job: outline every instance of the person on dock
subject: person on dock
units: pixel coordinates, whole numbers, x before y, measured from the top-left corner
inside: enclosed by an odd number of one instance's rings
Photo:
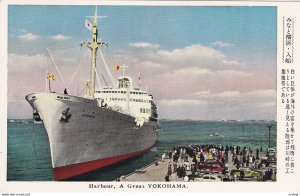
[[[159,155],[157,153],[155,156],[155,166],[158,166],[159,162],[158,164],[159,160]]]
[[[166,175],[165,177],[165,181],[168,182],[170,181],[169,176],[170,175]]]
[[[177,167],[176,172],[177,175],[180,179],[181,177],[181,167],[179,167],[181,166]]]
[[[169,155],[169,159],[172,159],[172,151],[171,151],[167,154]]]
[[[63,94],[68,95],[67,89],[65,87],[64,92],[65,93]]]
[[[172,174],[172,169],[171,162],[169,162],[168,166],[168,170],[167,174],[170,175]]]
[[[177,170],[177,162],[173,162],[173,172],[174,174]]]
[[[205,161],[203,153],[200,153],[200,163],[204,163],[204,159]]]
[[[241,170],[240,173],[240,180],[242,181],[244,178],[245,174],[244,170]]]
[[[251,156],[247,155],[246,162],[246,167],[249,167],[250,161],[250,157]]]
[[[162,162],[164,162],[166,155],[165,153],[164,153],[161,158],[162,160]]]

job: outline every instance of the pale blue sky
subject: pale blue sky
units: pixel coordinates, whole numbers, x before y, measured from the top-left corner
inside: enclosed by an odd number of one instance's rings
[[[235,45],[234,49],[224,52],[233,54],[237,52],[241,52],[258,53],[262,52],[274,55],[276,46],[276,7],[170,7],[136,6],[100,6],[99,11],[100,15],[105,15],[109,17],[99,21],[102,28],[102,38],[109,41],[114,49],[128,43],[142,41],[160,44],[162,48],[170,50],[171,49],[180,48],[197,43],[201,43],[207,45],[218,40],[231,43]],[[10,6],[9,11],[9,40],[12,41],[18,35],[22,33],[17,31],[22,29],[37,35],[49,36],[59,34],[72,36],[74,43],[90,37],[87,29],[83,28],[85,16],[92,15],[95,6]],[[32,49],[34,51],[25,51],[19,50],[11,44],[9,48],[9,52],[40,52],[40,48]],[[45,44],[51,44],[46,41]],[[45,48],[42,44],[40,47]]]
[[[170,109],[169,101],[179,102],[189,94],[191,100],[206,100],[206,108],[211,108],[210,99],[230,94],[231,99],[217,107],[224,107],[222,112],[212,110],[209,119],[217,119],[226,118],[232,107],[235,103],[232,99],[239,97],[246,100],[252,96],[253,103],[249,103],[250,110],[268,101],[267,107],[250,115],[247,106],[241,105],[234,109],[236,114],[228,116],[228,118],[246,118],[271,119],[275,119],[276,113],[276,69],[276,33],[277,7],[227,7],[143,6],[98,6],[99,15],[108,16],[99,21],[100,31],[100,37],[105,41],[109,42],[108,50],[111,56],[110,62],[123,63],[129,64],[131,73],[143,71],[144,81],[148,80],[148,89],[156,97],[164,118],[188,118],[203,119],[207,116],[203,113],[196,113],[189,116],[178,116]],[[20,85],[27,84],[25,94],[37,89],[24,80],[21,84],[14,80],[22,69],[27,70],[31,78],[36,77],[39,81],[42,70],[38,63],[45,64],[46,48],[74,46],[90,38],[90,31],[84,27],[85,18],[94,14],[94,6],[9,6],[9,42],[8,47],[9,55],[9,99],[15,106],[18,101],[25,105],[24,96],[20,91]],[[191,73],[198,73],[194,80],[186,82],[190,90],[181,95],[176,95],[177,85],[167,83],[171,80],[176,79],[178,73]],[[167,95],[152,82],[154,74],[162,84],[167,84],[166,87],[174,96]],[[202,77],[203,70],[214,75]],[[14,107],[9,108],[9,115],[14,116]],[[178,54],[188,54],[177,60]],[[191,87],[196,83],[202,84],[197,88]],[[27,106],[22,106],[25,116]],[[164,70],[172,69],[164,75]],[[193,95],[202,95],[201,99]],[[151,68],[146,71],[148,65]],[[183,102],[189,104],[194,102]],[[193,107],[191,104],[186,107]]]

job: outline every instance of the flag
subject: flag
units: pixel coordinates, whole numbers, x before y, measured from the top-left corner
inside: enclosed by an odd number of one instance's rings
[[[120,68],[120,66],[119,65],[115,65],[114,68],[117,72]]]
[[[54,81],[55,79],[54,75],[50,73],[47,73],[47,79],[50,80]]]
[[[92,26],[93,26],[86,18],[85,23],[85,27],[90,30],[92,30]]]
[[[139,73],[139,79],[138,77],[139,82],[138,80],[139,84],[139,88],[140,88],[141,82],[141,73]]]

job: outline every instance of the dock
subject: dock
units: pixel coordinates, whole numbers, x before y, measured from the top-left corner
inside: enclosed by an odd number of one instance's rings
[[[161,158],[161,157],[152,163],[142,168],[136,170],[136,171],[124,176],[122,176],[117,180],[128,182],[136,182],[140,181],[145,182],[161,182],[166,181],[166,176],[168,172],[168,170],[169,164],[173,165],[173,158],[170,159],[167,155],[165,158]],[[228,169],[227,171],[229,172],[233,170],[236,171],[237,169],[236,165],[234,165],[233,158],[233,156],[237,156],[232,152],[230,151],[228,152],[227,165]],[[169,181],[178,181],[178,182],[187,180],[182,177],[178,177],[177,173],[173,171],[171,175],[167,176],[169,177]],[[179,158],[176,164],[179,166],[181,166],[185,164],[189,164],[193,164],[193,159],[190,157],[188,157],[188,163],[186,159],[184,160]],[[259,159],[262,160],[262,157],[266,157],[266,151],[261,151],[263,152],[259,152]],[[242,181],[253,181],[257,181],[257,179],[247,178],[243,179],[242,180]],[[186,175],[188,176],[192,174],[190,170],[186,170]],[[265,167],[260,169],[261,172],[264,168],[264,172],[265,171],[269,168]],[[241,179],[238,178],[233,181],[241,181],[241,180]],[[218,175],[222,175],[220,172]],[[275,180],[276,178],[276,173],[275,175]],[[198,170],[198,174],[200,173]],[[274,179],[274,175],[273,173],[273,177]],[[216,175],[216,173],[213,174]],[[262,180],[265,181],[267,180]]]

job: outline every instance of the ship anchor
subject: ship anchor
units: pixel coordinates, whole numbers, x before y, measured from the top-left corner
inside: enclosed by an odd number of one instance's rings
[[[34,108],[33,115],[34,120],[38,122],[41,121],[41,118],[37,110],[35,109]]]
[[[70,108],[66,108],[62,113],[60,120],[65,122],[69,122],[67,121],[71,118],[72,114],[69,113]]]

